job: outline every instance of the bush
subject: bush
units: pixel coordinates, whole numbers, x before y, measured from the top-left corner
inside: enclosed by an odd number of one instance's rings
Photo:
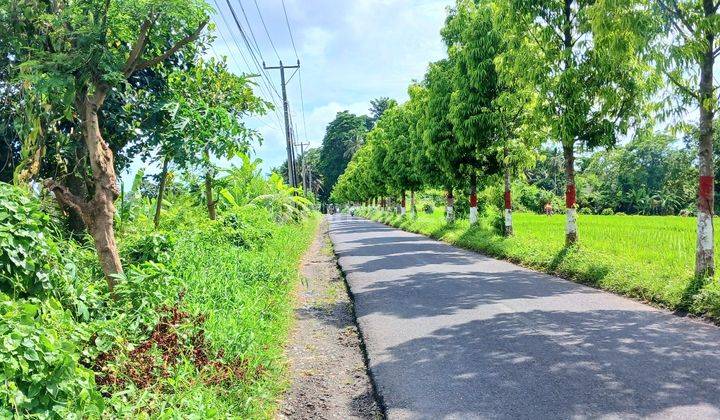
[[[221,220],[225,230],[218,235],[223,235],[227,237],[233,245],[251,249],[261,248],[272,235],[274,224],[271,214],[267,209],[253,206],[237,208],[223,216]]]
[[[603,215],[613,215],[614,213],[613,209],[609,208],[604,208],[601,212],[600,214]]]
[[[38,296],[54,289],[63,290],[69,280],[63,270],[65,262],[57,244],[50,234],[52,226],[48,215],[42,212],[40,202],[21,189],[4,183],[0,183],[0,291],[14,297]]]
[[[79,364],[80,352],[76,344],[81,333],[69,314],[62,310],[59,302],[52,298],[43,303],[36,299],[10,299],[5,293],[0,293],[0,334],[3,338],[3,344],[0,348],[0,375],[3,385],[0,389],[0,417],[11,418],[13,413],[48,418],[67,418],[73,413],[82,417],[100,417],[103,407],[102,396],[95,390],[94,373]]]
[[[123,258],[123,262],[128,265],[137,264],[151,261],[158,262],[166,262],[171,255],[174,244],[174,240],[168,233],[154,232],[143,233],[125,237],[121,244],[121,254]]]
[[[720,282],[713,280],[707,281],[703,281],[696,279],[694,290],[697,294],[692,297],[692,301],[690,306],[691,312],[695,313],[706,314],[716,319],[720,318]]]
[[[433,205],[429,203],[425,203],[422,207],[422,211],[427,214],[433,214],[435,210],[434,206]]]
[[[581,214],[591,215],[593,214],[593,210],[589,207],[582,207],[584,208],[580,208],[578,212]]]

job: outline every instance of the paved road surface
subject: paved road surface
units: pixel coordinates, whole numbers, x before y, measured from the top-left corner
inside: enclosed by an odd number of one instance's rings
[[[369,355],[370,368],[390,418],[455,419],[492,418],[720,418],[720,329],[673,315],[624,298],[549,276],[369,221],[331,215],[331,237],[355,299],[356,311]]]

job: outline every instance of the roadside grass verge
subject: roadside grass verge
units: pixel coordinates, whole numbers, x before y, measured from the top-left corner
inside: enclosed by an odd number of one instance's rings
[[[177,242],[171,267],[178,275],[185,292],[182,302],[188,312],[202,316],[204,334],[213,352],[219,352],[223,360],[231,361],[242,368],[242,373],[232,380],[214,384],[196,380],[193,370],[182,372],[171,382],[173,390],[165,393],[154,403],[158,409],[146,411],[186,416],[190,414],[226,418],[271,418],[276,408],[277,399],[286,386],[284,350],[293,318],[293,291],[299,279],[299,262],[312,240],[320,219],[318,213],[301,223],[280,225],[265,245],[259,249],[246,249],[202,239],[192,233]]]
[[[446,223],[441,209],[432,214],[420,213],[414,218],[366,208],[359,211],[359,215],[405,230],[425,235],[464,248],[511,261],[533,269],[557,275],[581,283],[656,304],[664,308],[710,317],[716,321],[720,320],[720,287],[717,280],[703,281],[694,278],[695,219],[675,216],[621,216],[579,215],[579,243],[571,248],[564,245],[564,230],[565,216],[561,214],[551,216],[523,213],[513,214],[514,236],[506,238],[493,229],[489,220],[483,218],[477,226],[470,226],[468,220],[460,219],[450,225]]]

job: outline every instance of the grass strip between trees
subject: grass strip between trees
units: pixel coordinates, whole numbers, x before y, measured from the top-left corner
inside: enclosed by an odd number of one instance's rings
[[[693,275],[693,264],[695,218],[673,216],[601,216],[581,215],[579,222],[580,230],[580,243],[567,248],[564,243],[564,215],[549,216],[518,212],[514,216],[514,235],[506,238],[497,232],[489,218],[482,219],[476,226],[471,226],[468,220],[459,220],[451,224],[446,223],[442,210],[436,210],[431,214],[421,212],[414,218],[372,208],[362,208],[357,214],[404,230],[425,235],[467,249],[514,262],[529,268],[557,275],[570,280],[645,301],[669,309],[709,317],[716,322],[720,321],[720,285],[717,280],[698,280]]]
[[[184,287],[183,302],[189,313],[202,314],[204,335],[210,345],[210,351],[228,360],[242,360],[241,369],[235,380],[212,383],[197,381],[192,368],[187,371],[179,370],[173,379],[166,384],[170,386],[157,401],[137,401],[139,411],[160,412],[182,414],[194,413],[212,417],[271,418],[276,408],[276,400],[287,384],[282,375],[285,371],[284,348],[293,319],[293,291],[299,279],[299,261],[311,242],[319,222],[317,213],[302,223],[281,225],[261,250],[251,250],[230,246],[220,246],[212,241],[189,237],[178,241],[172,263]],[[163,406],[174,407],[172,411],[165,410]],[[145,403],[153,403],[156,407],[148,407]]]

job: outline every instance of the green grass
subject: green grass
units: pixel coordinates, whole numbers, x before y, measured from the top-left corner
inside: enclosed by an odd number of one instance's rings
[[[564,247],[564,214],[550,216],[524,213],[514,214],[514,236],[505,238],[492,229],[487,221],[471,227],[467,220],[459,220],[449,226],[445,221],[441,210],[429,215],[422,212],[414,219],[374,210],[363,210],[365,216],[406,230],[430,236],[455,245],[512,261],[534,269],[551,273],[582,283],[643,300],[674,310],[683,310],[720,319],[720,288],[717,281],[700,282],[694,278],[695,218],[668,216],[613,216],[579,215],[579,244],[572,247]]]
[[[250,250],[207,239],[202,229],[185,231],[174,248],[169,268],[177,274],[185,294],[182,303],[183,310],[204,316],[202,327],[213,352],[222,351],[222,359],[230,364],[247,363],[247,377],[216,385],[210,384],[198,377],[197,368],[191,363],[179,366],[172,377],[164,380],[162,393],[149,392],[142,396],[132,398],[129,404],[120,404],[124,411],[116,414],[131,417],[150,415],[161,418],[272,418],[280,395],[287,385],[284,375],[286,366],[284,348],[293,319],[293,291],[299,280],[299,261],[311,242],[319,222],[319,215],[315,214],[301,224],[278,225],[271,238],[261,249]]]

